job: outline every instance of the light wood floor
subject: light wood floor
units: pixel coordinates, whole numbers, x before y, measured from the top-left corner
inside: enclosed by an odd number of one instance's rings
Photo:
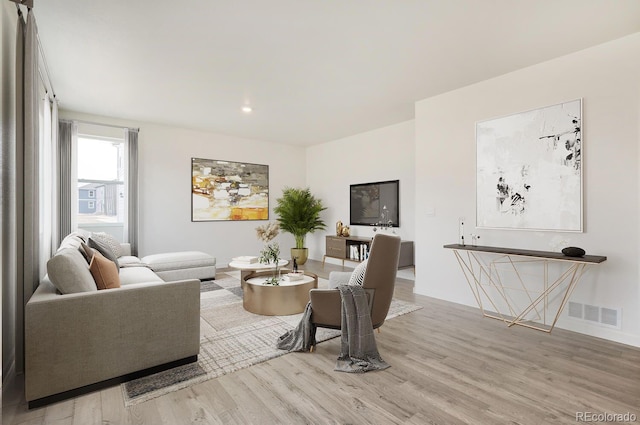
[[[422,304],[423,309],[388,321],[376,336],[379,352],[392,367],[384,371],[361,374],[349,374],[332,371],[339,349],[339,338],[321,343],[315,353],[292,353],[234,373],[125,409],[119,386],[32,411],[26,410],[19,380],[3,397],[5,424],[110,424],[114,425],[135,424],[317,424],[333,423],[348,424],[575,424],[577,412],[635,414],[640,422],[640,349],[558,329],[549,334],[518,327],[509,330],[501,322],[480,318],[478,310],[413,294],[413,281],[398,279],[396,297]],[[342,267],[328,264],[323,271],[320,262],[309,262],[303,267],[322,276]]]

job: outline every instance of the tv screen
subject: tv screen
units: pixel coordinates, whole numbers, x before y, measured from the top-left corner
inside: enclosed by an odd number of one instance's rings
[[[383,225],[393,227],[399,227],[399,180],[359,184],[354,184],[350,185],[350,225],[367,225],[365,226]]]

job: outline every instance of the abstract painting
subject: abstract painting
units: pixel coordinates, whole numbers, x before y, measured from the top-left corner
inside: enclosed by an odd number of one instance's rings
[[[248,163],[208,159],[192,158],[192,221],[226,221],[249,220],[269,220],[269,179],[268,166]]]
[[[476,123],[477,162],[477,189],[476,194],[477,228],[492,228],[581,232],[582,228],[582,99],[568,102]]]

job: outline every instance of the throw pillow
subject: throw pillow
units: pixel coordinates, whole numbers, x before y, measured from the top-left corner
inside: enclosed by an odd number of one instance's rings
[[[118,288],[121,286],[117,268],[114,262],[106,258],[98,252],[96,252],[93,257],[89,266],[89,269],[98,290]]]
[[[113,236],[104,232],[94,232],[91,237],[99,241],[110,248],[113,253],[117,258],[123,256],[122,248],[119,241]]]
[[[349,280],[348,285],[363,285],[364,280],[364,276],[366,271],[368,260],[365,260],[358,265],[353,271]]]
[[[119,271],[119,264],[116,256],[113,252],[109,246],[102,242],[91,237],[88,241],[88,246],[95,249],[99,252],[105,257],[115,263]]]
[[[79,250],[87,262],[87,264],[90,264],[92,259],[94,255],[94,250],[87,245],[83,242],[82,242]]]
[[[96,286],[93,279],[86,262],[81,253],[76,248],[64,248],[56,253],[47,263],[47,271],[49,279],[59,292],[63,294],[96,291]]]

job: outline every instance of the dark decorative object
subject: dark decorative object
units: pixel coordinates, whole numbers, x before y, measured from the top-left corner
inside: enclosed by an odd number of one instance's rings
[[[572,257],[581,257],[585,255],[585,250],[581,248],[577,247],[566,247],[561,251],[564,255]]]
[[[384,228],[399,227],[399,180],[350,185],[350,225],[377,226]]]

